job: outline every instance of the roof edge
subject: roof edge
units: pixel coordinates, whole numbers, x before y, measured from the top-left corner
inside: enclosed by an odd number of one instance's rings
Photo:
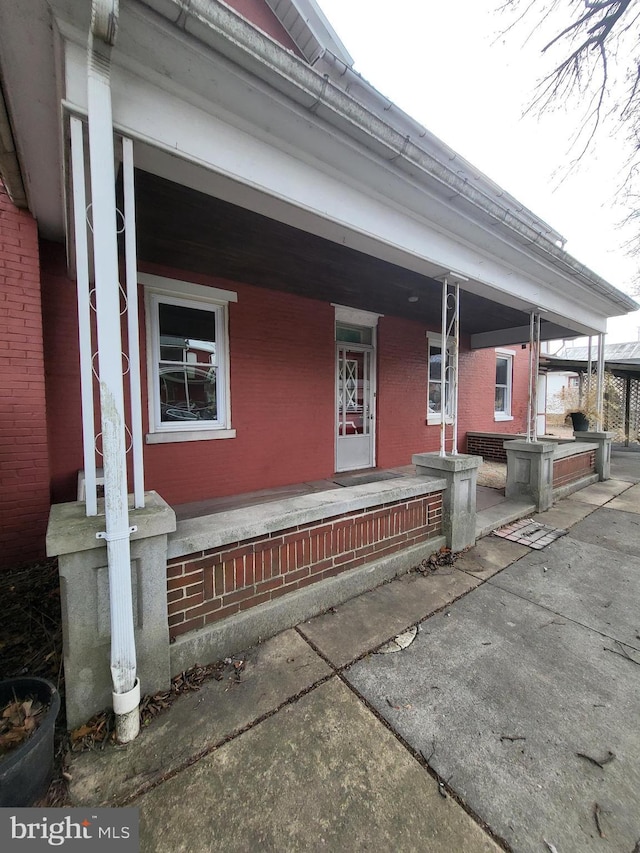
[[[349,67],[353,65],[353,59],[317,3],[313,0],[264,0],[294,41],[307,60],[313,64],[327,49]],[[292,32],[295,28],[291,25],[290,14],[293,10],[296,16],[296,23],[302,24],[302,28],[310,38],[310,42],[313,43],[314,49],[309,51],[309,42],[301,43],[300,37]],[[289,23],[284,22],[289,18]]]
[[[13,204],[22,209],[28,209],[26,192],[15,144],[9,116],[0,80],[0,177]]]
[[[448,159],[422,145],[419,133],[415,138],[379,115],[332,80],[283,47],[218,0],[191,0],[188,10],[182,0],[138,0],[144,5],[159,13],[173,25],[215,50],[250,73],[256,74],[260,68],[269,70],[263,77],[276,89],[301,106],[322,114],[324,120],[379,156],[382,150],[389,152],[388,160],[423,186],[426,178],[439,184],[514,235],[518,243],[526,243],[551,265],[619,309],[620,314],[632,312],[640,307],[635,301],[567,253],[543,230],[536,226],[537,218],[521,204],[516,210],[503,203],[508,194],[494,198],[495,183],[476,186],[452,167]],[[374,94],[382,97],[370,84],[366,84]]]

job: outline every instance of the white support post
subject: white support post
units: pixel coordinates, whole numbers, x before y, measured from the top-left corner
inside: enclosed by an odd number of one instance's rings
[[[133,143],[131,139],[122,137],[125,238],[125,255],[128,333],[129,374],[133,463],[134,505],[137,509],[145,506],[141,395],[137,279],[136,223],[135,206]]]
[[[91,328],[91,313],[89,289],[89,265],[87,232],[83,126],[80,119],[72,117],[70,121],[71,161],[76,272],[78,314],[83,446],[86,516],[97,516],[97,500],[93,382]]]
[[[537,429],[538,411],[538,384],[540,357],[540,345],[541,317],[539,313],[535,317],[534,342],[534,365],[532,383],[532,439],[535,443],[538,439]]]
[[[459,386],[458,377],[459,355],[459,284],[456,282],[450,295],[454,302],[452,309],[452,317],[450,325],[450,329],[452,332],[452,372],[450,387],[450,391],[452,402],[452,455],[458,455],[458,394]]]
[[[533,370],[533,349],[534,327],[534,315],[532,311],[530,315],[529,357],[528,391],[527,410],[527,423],[526,442],[532,442],[532,392]]]
[[[441,398],[440,451],[439,456],[446,457],[446,416],[447,388],[446,384],[448,361],[447,338],[447,307],[448,277],[444,276],[442,284],[442,300],[441,323]]]
[[[452,273],[444,276],[442,281],[441,352],[441,380],[442,384],[441,405],[440,457],[446,456],[446,418],[449,413],[452,422],[451,455],[458,456],[458,400],[459,334],[459,283],[456,279],[455,284],[450,284],[449,277]]]
[[[591,398],[592,382],[593,363],[592,350],[592,336],[589,336],[588,341],[588,364],[586,388],[585,395],[586,393],[585,399],[581,402],[588,410],[591,406],[592,402]]]
[[[526,442],[537,442],[538,381],[540,348],[541,314],[531,311],[530,317],[529,360],[529,378],[528,389],[527,422]]]
[[[596,388],[597,412],[597,421],[596,428],[599,433],[603,430],[604,412],[604,374],[605,364],[604,349],[605,335],[601,333],[598,337],[597,383]]]
[[[120,318],[120,300],[115,193],[113,127],[110,80],[110,47],[114,42],[117,23],[117,2],[110,3],[93,0],[91,31],[89,35],[87,86],[97,325],[105,496],[106,533],[98,534],[107,542],[111,627],[111,668],[117,737],[122,743],[131,740],[139,733],[139,682],[136,676],[136,657],[131,584],[130,532],[128,512],[125,425]]]

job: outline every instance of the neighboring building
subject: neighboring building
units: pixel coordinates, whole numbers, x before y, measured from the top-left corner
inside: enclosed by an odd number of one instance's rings
[[[640,421],[640,341],[604,345],[603,354],[604,373],[603,388],[603,427],[615,435],[616,441],[637,441]],[[578,410],[589,410],[593,418],[595,389],[597,383],[595,374],[592,379],[590,393],[588,377],[590,358],[592,374],[596,372],[598,357],[598,347],[596,342],[589,353],[589,346],[564,346],[552,356],[543,356],[541,365],[546,374],[549,391],[547,395],[547,412],[563,414]]]
[[[176,0],[121,0],[119,11],[108,2],[77,0],[34,0],[0,6],[0,170],[7,192],[0,195],[0,297],[3,301],[2,376],[5,388],[0,436],[4,565],[42,556],[49,503],[54,503],[48,551],[62,555],[82,524],[70,521],[81,469],[85,471],[88,521],[95,517],[94,467],[105,461],[109,570],[113,543],[128,537],[127,510],[118,504],[126,529],[109,533],[109,496],[127,486],[119,460],[127,444],[129,487],[141,507],[142,484],[157,493],[131,545],[139,584],[167,580],[171,667],[182,666],[217,625],[315,585],[329,583],[373,560],[414,560],[441,536],[441,493],[414,481],[391,505],[384,483],[365,492],[342,491],[342,515],[308,499],[304,524],[282,503],[278,525],[265,505],[244,527],[218,532],[224,521],[207,501],[325,481],[354,470],[407,466],[415,453],[439,450],[441,418],[453,419],[453,392],[442,377],[442,300],[459,298],[458,438],[462,450],[468,430],[513,433],[526,429],[530,312],[542,310],[542,340],[603,333],[608,317],[634,310],[635,303],[564,252],[560,235],[387,100],[352,70],[351,58],[313,0],[210,0],[193,8]],[[86,598],[105,602],[103,519],[77,548],[97,577]],[[179,521],[154,530],[166,551],[149,568],[136,550],[147,516],[174,517],[164,502],[177,509]],[[354,512],[364,512],[365,533],[376,540],[354,547]],[[256,553],[272,553],[274,536],[284,536],[277,569]],[[379,533],[385,513],[405,531]],[[322,523],[335,539],[320,543]],[[108,636],[108,627],[96,626],[93,635]],[[120,371],[120,331],[125,355]]]

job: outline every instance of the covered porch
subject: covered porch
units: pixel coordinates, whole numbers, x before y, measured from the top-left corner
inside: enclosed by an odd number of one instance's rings
[[[56,461],[47,551],[59,556],[69,618],[65,637],[69,725],[112,698],[126,730],[135,723],[141,679],[147,693],[162,688],[189,660],[220,655],[406,570],[444,544],[459,551],[476,537],[476,457],[461,453],[467,431],[495,422],[496,347],[528,347],[529,394],[525,406],[511,412],[509,382],[500,383],[501,409],[496,429],[526,431],[525,453],[535,453],[535,376],[540,340],[604,333],[606,319],[636,305],[563,251],[561,236],[325,53],[312,68],[224,5],[213,0],[197,14],[172,1],[122,4],[117,31],[80,3],[54,1],[55,39],[45,16],[30,22],[31,37],[50,67],[44,94],[18,52],[2,78],[26,162],[41,179],[29,188],[44,240],[65,241],[78,299],[50,275],[49,329],[77,314],[79,356],[53,341],[79,392],[71,401],[82,431],[81,453],[69,443],[69,400],[63,392],[48,395]],[[534,505],[549,482],[549,468],[531,462],[514,480],[514,499],[528,507],[527,490],[534,482]],[[359,469],[401,469],[414,457],[413,475],[336,486],[335,476]],[[25,13],[17,8],[4,13],[5,37],[19,45]],[[426,392],[432,351],[439,359],[440,402]],[[279,497],[266,492],[329,481],[333,486]],[[79,467],[85,474],[85,502],[68,499]],[[36,94],[50,107],[36,118],[30,109]],[[104,469],[104,499],[98,496],[97,467]],[[63,139],[62,162],[48,139]],[[240,495],[254,495],[248,506],[230,505]],[[503,361],[514,364],[517,352],[509,349]]]

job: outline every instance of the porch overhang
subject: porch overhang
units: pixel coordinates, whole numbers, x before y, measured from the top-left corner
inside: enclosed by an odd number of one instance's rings
[[[474,348],[528,341],[529,312],[543,311],[542,340],[604,332],[607,318],[636,309],[634,302],[574,260],[558,246],[560,236],[458,157],[452,167],[444,147],[395,108],[389,120],[374,102],[381,97],[362,80],[358,100],[340,85],[338,72],[320,74],[216,0],[198,6],[197,14],[174,15],[183,6],[171,0],[125,0],[122,4],[118,44],[114,51],[111,81],[115,129],[134,140],[141,210],[140,246],[142,259],[165,262],[183,259],[185,268],[240,276],[261,286],[273,286],[273,265],[278,261],[278,288],[308,291],[307,280],[315,277],[314,296],[373,310],[410,316],[438,325],[439,310],[436,280],[451,271],[462,276],[461,329]],[[26,29],[22,8],[1,9],[0,49],[11,43],[11,62],[2,71],[32,209],[38,212],[43,235],[56,239],[65,237],[65,204],[53,202],[61,159],[55,145],[45,150],[36,140],[61,138],[66,132],[65,115],[86,113],[86,7],[77,0],[53,0],[53,38],[42,0],[34,0],[39,12],[29,20],[62,96],[63,126],[59,125],[59,103],[53,85],[46,91],[37,129],[30,104],[43,98],[28,67],[30,51],[17,49]],[[208,246],[207,226],[224,215],[224,223],[248,222],[252,233],[279,247],[270,254],[256,241],[260,268],[221,246]],[[185,204],[202,212],[189,238],[174,227]],[[151,222],[158,193],[165,195],[162,222],[145,231],[145,206]],[[407,290],[421,293],[416,313],[408,314]],[[296,243],[312,252],[318,274],[296,250]],[[328,266],[340,273],[329,282],[324,274]],[[219,239],[234,241],[232,232]]]

